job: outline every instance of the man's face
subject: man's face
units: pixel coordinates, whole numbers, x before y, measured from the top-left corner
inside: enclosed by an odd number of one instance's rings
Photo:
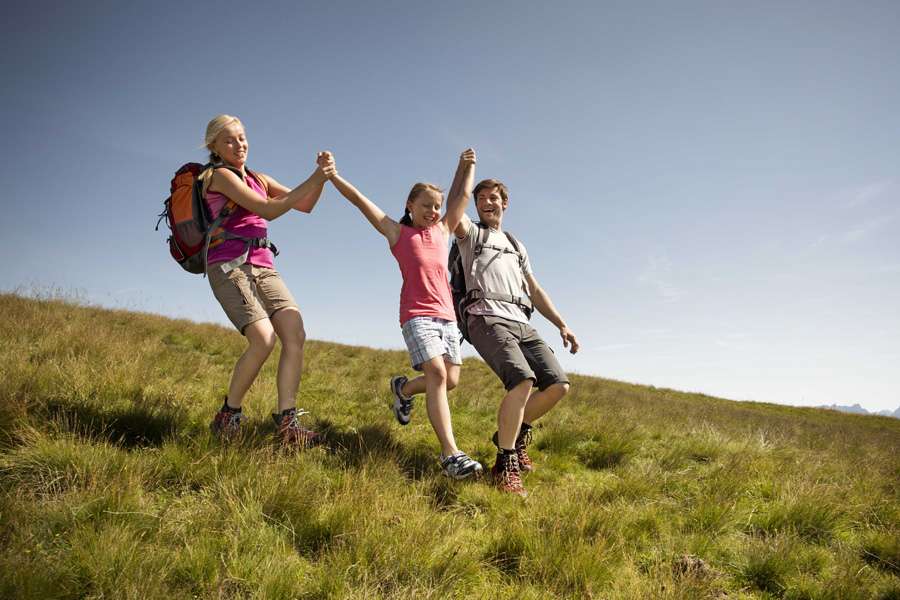
[[[508,205],[508,200],[503,200],[498,187],[480,189],[475,200],[476,208],[481,222],[491,227],[498,227],[502,220],[502,215]]]

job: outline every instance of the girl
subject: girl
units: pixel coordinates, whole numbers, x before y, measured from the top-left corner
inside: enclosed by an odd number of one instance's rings
[[[310,214],[318,200],[325,183],[335,169],[329,152],[320,152],[317,161],[319,165],[308,179],[292,190],[266,175],[251,172],[245,167],[249,147],[243,125],[237,117],[219,114],[207,126],[205,141],[213,167],[203,173],[205,198],[214,219],[231,200],[237,205],[224,224],[224,229],[238,239],[228,239],[209,251],[207,262],[208,279],[213,292],[229,319],[248,342],[248,347],[236,363],[224,402],[211,424],[212,433],[227,439],[240,432],[243,398],[279,339],[282,345],[277,375],[278,412],[272,414],[281,444],[303,447],[316,442],[319,435],[300,425],[298,418],[307,412],[296,408],[296,396],[302,371],[305,336],[302,318],[296,302],[273,265],[273,246],[267,237],[267,222],[280,216],[293,208]]]
[[[460,336],[455,320],[447,268],[449,236],[462,218],[474,178],[475,151],[467,148],[461,155],[447,211],[444,216],[440,216],[443,197],[440,189],[431,184],[419,183],[414,185],[407,199],[405,215],[399,223],[386,216],[382,210],[336,173],[330,177],[337,190],[360,210],[377,231],[387,239],[391,252],[398,262],[403,279],[400,297],[400,321],[404,338],[410,353],[412,367],[425,374],[410,381],[402,376],[392,378],[390,384],[395,400],[393,407],[394,413],[401,426],[409,423],[413,395],[425,392],[427,413],[441,446],[440,461],[444,475],[457,480],[481,473],[483,466],[458,449],[453,434],[446,392],[457,385],[461,363]]]

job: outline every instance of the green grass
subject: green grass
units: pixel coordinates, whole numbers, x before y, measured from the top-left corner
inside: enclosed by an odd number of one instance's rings
[[[483,481],[456,483],[441,477],[436,459],[438,448],[420,401],[409,427],[397,427],[389,410],[388,376],[408,372],[405,353],[309,341],[300,401],[329,440],[326,447],[295,454],[276,449],[269,412],[274,406],[276,356],[268,362],[246,400],[247,434],[224,447],[207,432],[244,341],[230,329],[136,313],[104,310],[68,301],[0,295],[0,378],[0,597],[7,598],[724,598],[900,598],[900,420],[722,399],[575,375],[571,393],[535,432],[532,453],[538,469],[526,477],[529,499],[501,495]],[[501,385],[481,361],[466,359],[459,388],[450,394],[456,435],[460,445],[489,467]]]

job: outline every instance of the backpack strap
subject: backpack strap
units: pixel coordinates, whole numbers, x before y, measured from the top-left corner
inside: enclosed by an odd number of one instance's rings
[[[466,295],[466,301],[469,303],[479,300],[494,300],[517,305],[530,317],[533,310],[533,304],[527,295],[516,296],[508,294],[489,292],[484,292],[477,288],[469,291]]]
[[[512,234],[507,231],[503,231],[514,248],[518,256],[520,268],[521,268],[523,273],[523,278],[525,274],[525,259],[524,255],[521,251],[521,247],[516,239]]]
[[[486,248],[496,250],[503,253],[516,254],[520,268],[522,271],[524,284],[524,257],[517,241],[509,232],[504,232],[513,247],[514,251],[487,243],[490,230],[488,226],[478,221],[479,237],[474,250],[474,255],[471,270],[471,281],[475,282],[475,267],[478,255]],[[530,318],[533,308],[533,304],[528,296],[524,292],[521,296],[492,292],[485,292],[477,288],[473,288],[467,292],[465,299],[465,306],[482,299],[500,301],[517,305],[525,312],[526,316]]]
[[[279,251],[276,246],[268,237],[258,238],[250,238],[238,235],[223,229],[220,233],[212,235],[219,227],[223,227],[228,218],[236,212],[237,203],[229,199],[216,218],[209,226],[206,233],[203,250],[204,277],[208,270],[208,252],[210,244],[214,241],[239,240],[245,242],[245,248],[241,255],[230,261],[224,263],[220,266],[226,273],[245,263],[248,257],[251,248],[266,248],[272,251],[274,256],[279,256]],[[268,183],[265,178],[245,168],[247,175],[251,177],[261,186],[268,197]],[[209,163],[206,168],[208,169],[227,168],[243,179],[243,175],[236,167],[223,163]],[[204,184],[202,192],[205,201],[205,195],[212,178],[211,174]]]
[[[474,257],[479,256],[485,246],[487,240],[490,232],[490,230],[488,226],[480,222],[475,223],[479,227],[479,232],[478,236],[474,250]]]
[[[269,197],[269,189],[268,182],[265,176],[252,171],[245,167],[247,174],[253,178],[263,189],[265,193],[267,198]]]

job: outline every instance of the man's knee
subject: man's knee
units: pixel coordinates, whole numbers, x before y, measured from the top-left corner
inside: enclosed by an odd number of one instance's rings
[[[531,378],[527,378],[507,389],[506,398],[519,402],[523,404],[527,403],[534,385],[534,380]]]

